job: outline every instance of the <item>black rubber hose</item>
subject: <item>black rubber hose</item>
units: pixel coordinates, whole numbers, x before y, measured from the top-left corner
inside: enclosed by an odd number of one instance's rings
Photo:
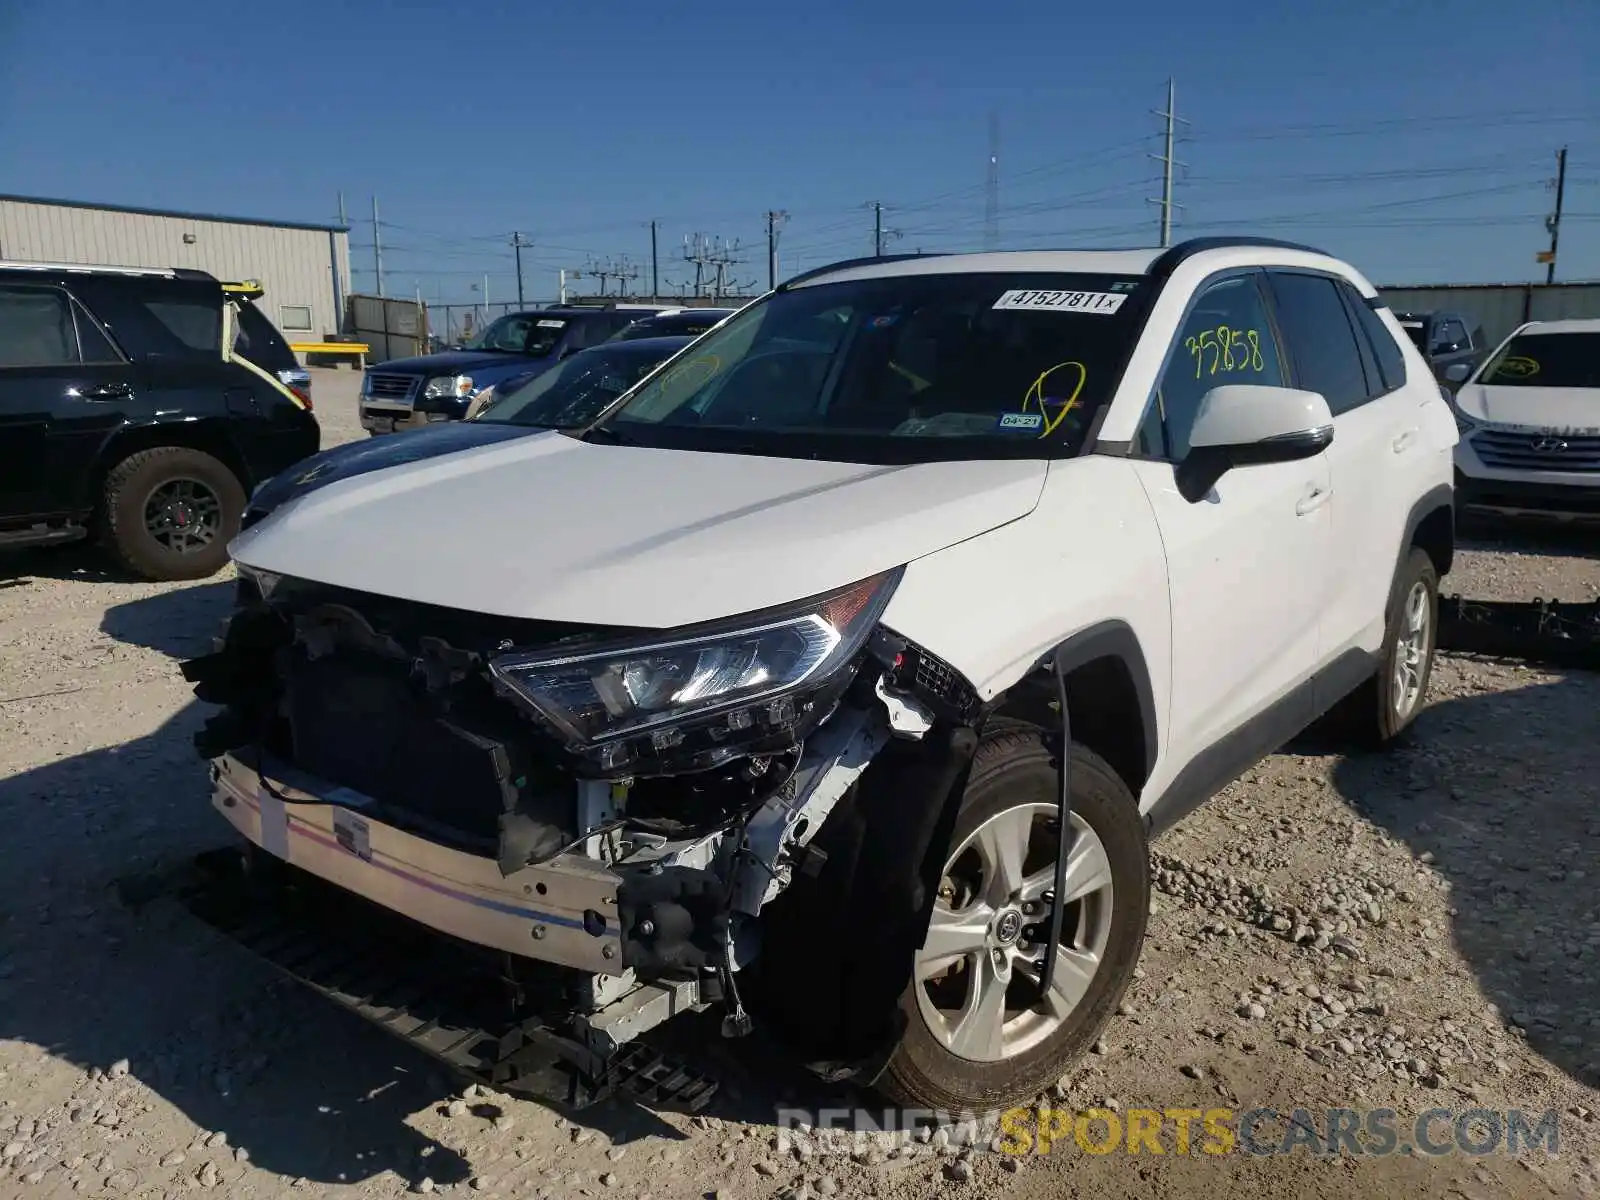
[[[1071,843],[1071,763],[1072,741],[1065,676],[1058,657],[1052,663],[1060,712],[1061,735],[1060,766],[1060,795],[1058,844],[1054,875],[1048,938],[1041,978],[1041,997],[1048,995],[1052,985],[1062,928],[1065,904],[1063,896],[1068,856]]]

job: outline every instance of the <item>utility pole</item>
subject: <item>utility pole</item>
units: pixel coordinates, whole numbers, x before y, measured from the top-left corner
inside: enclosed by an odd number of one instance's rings
[[[651,294],[652,302],[660,299],[658,243],[658,222],[653,219],[650,223],[651,243],[651,279],[652,283]]]
[[[512,237],[512,245],[514,250],[516,265],[517,287],[517,298],[519,307],[524,305],[524,288],[521,249],[530,243],[524,242],[520,233],[514,231]]]
[[[1187,165],[1174,159],[1176,127],[1181,119],[1176,116],[1174,79],[1169,78],[1167,90],[1167,102],[1165,111],[1155,111],[1154,115],[1164,119],[1164,154],[1148,156],[1163,164],[1163,188],[1161,200],[1150,201],[1159,204],[1161,209],[1160,234],[1160,246],[1164,248],[1171,245],[1172,218],[1174,209],[1182,208],[1173,200],[1174,182],[1174,167]]]
[[[372,214],[376,283],[377,294],[381,299],[384,295],[383,273],[381,243],[381,229],[378,202],[374,194],[372,198]]]
[[[999,235],[999,184],[998,167],[1000,132],[998,113],[991,113],[989,119],[989,151],[985,198],[985,222],[983,239],[984,249],[991,252],[998,249]]]
[[[874,213],[874,230],[873,241],[875,257],[881,257],[883,253],[882,203],[874,201],[869,203]]]
[[[775,288],[778,265],[777,250],[778,229],[789,219],[786,211],[768,211],[766,215],[768,246],[768,287],[769,291]]]
[[[1567,147],[1563,146],[1558,152],[1557,157],[1558,170],[1555,182],[1555,204],[1553,214],[1547,218],[1547,226],[1550,236],[1550,244],[1546,261],[1547,265],[1546,284],[1553,284],[1555,276],[1560,224],[1563,210],[1564,189],[1567,155]]]

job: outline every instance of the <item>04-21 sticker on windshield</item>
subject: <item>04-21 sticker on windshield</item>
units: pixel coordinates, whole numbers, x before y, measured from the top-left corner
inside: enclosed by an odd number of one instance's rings
[[[1004,292],[991,307],[995,310],[1067,312],[1109,316],[1116,313],[1128,297],[1126,293],[1024,289],[1015,289]]]

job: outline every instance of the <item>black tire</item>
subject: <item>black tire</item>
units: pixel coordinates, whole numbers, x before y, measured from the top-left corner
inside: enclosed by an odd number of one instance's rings
[[[1408,553],[1394,581],[1387,608],[1385,633],[1376,673],[1340,702],[1330,714],[1329,727],[1346,743],[1359,750],[1380,750],[1396,744],[1408,737],[1416,717],[1425,706],[1437,642],[1439,578],[1430,555],[1415,546]],[[1425,591],[1426,637],[1421,654],[1415,699],[1402,711],[1396,676],[1397,661],[1403,652],[1402,635],[1406,632],[1407,603],[1418,586]]]
[[[906,1106],[950,1110],[984,1110],[1035,1099],[1090,1047],[1119,1005],[1139,958],[1148,917],[1149,895],[1148,854],[1143,822],[1129,788],[1099,755],[1076,743],[1072,748],[1072,807],[1102,842],[1109,862],[1113,891],[1109,936],[1101,963],[1080,1003],[1044,1041],[1012,1058],[980,1063],[956,1056],[934,1037],[921,1013],[916,993],[921,986],[913,977],[899,1000],[904,1019],[898,1041],[876,1086],[890,1098]],[[1011,729],[987,735],[977,752],[949,845],[957,848],[986,821],[1017,804],[1031,801],[1056,802],[1059,784],[1054,758],[1037,731]]]
[[[190,447],[168,446],[139,451],[118,462],[104,478],[102,539],[107,548],[128,571],[147,579],[159,581],[191,580],[212,576],[228,563],[227,543],[238,533],[247,499],[243,485],[229,468],[215,457]],[[162,491],[174,485],[187,485],[198,501],[196,507],[204,510],[208,534],[204,542],[180,547],[177,535],[168,532],[166,541],[152,529],[146,513],[147,505]],[[182,532],[183,540],[199,536],[187,525]]]

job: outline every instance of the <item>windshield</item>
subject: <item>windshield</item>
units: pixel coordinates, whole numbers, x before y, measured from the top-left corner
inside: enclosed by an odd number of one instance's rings
[[[952,458],[1069,456],[1081,448],[1092,421],[1112,394],[1142,324],[1147,279],[1106,275],[983,273],[897,276],[810,285],[772,294],[706,336],[668,370],[642,384],[589,436],[596,439],[691,449],[885,463]]]
[[[686,341],[643,352],[596,348],[577,354],[559,367],[541,373],[526,383],[495,398],[475,419],[484,422],[546,428],[568,428],[585,425],[597,418],[619,396]]]
[[[498,318],[465,344],[465,349],[523,354],[533,357],[545,357],[553,353],[567,323],[564,319],[542,317],[535,313],[518,313]]]
[[[1560,333],[1528,333],[1513,337],[1484,368],[1476,382],[1496,386],[1580,388],[1600,388],[1600,332],[1564,332]]]

